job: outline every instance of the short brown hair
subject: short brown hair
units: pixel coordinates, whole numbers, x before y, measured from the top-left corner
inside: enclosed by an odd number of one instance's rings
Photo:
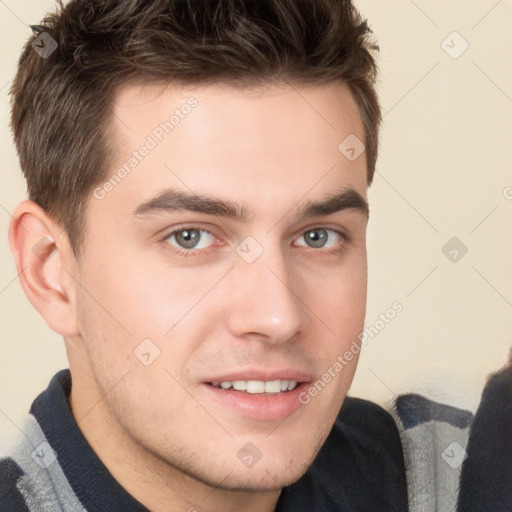
[[[279,81],[303,85],[315,85],[340,80],[348,84],[357,103],[365,132],[368,185],[372,182],[378,150],[378,135],[381,113],[375,87],[377,69],[372,53],[376,48],[367,24],[348,0],[72,0],[65,5],[59,1],[55,12],[46,16],[40,25],[32,26],[34,33],[23,50],[12,87],[12,128],[22,170],[27,181],[29,198],[38,204],[65,229],[76,257],[84,234],[84,214],[92,189],[106,177],[115,152],[107,128],[115,92],[121,85],[131,83],[173,82],[185,84],[203,84],[217,82],[246,87]],[[49,55],[38,54],[33,44],[49,48],[48,44],[33,42],[44,32],[56,41],[57,48]]]

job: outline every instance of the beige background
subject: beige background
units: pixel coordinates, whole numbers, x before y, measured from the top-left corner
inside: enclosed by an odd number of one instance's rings
[[[386,405],[399,392],[420,392],[440,401],[474,410],[487,375],[505,363],[512,343],[512,72],[512,0],[393,0],[356,0],[380,43],[380,94],[385,116],[376,179],[370,190],[371,218],[369,229],[369,293],[367,325],[372,325],[397,300],[403,305],[403,311],[366,344],[351,393]],[[0,432],[4,435],[14,432],[32,401],[56,371],[67,366],[62,339],[48,328],[21,291],[7,241],[7,229],[12,209],[26,194],[9,130],[8,91],[22,45],[31,32],[27,25],[37,23],[54,4],[53,0],[0,0],[1,65],[0,70],[1,167],[0,208]],[[441,250],[452,237],[457,237],[469,250],[454,263]]]

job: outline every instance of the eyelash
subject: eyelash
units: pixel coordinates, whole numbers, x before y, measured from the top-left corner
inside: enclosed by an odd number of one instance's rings
[[[219,245],[212,244],[209,248],[204,249],[179,249],[167,242],[170,237],[185,230],[195,230],[208,233],[215,237],[215,235],[203,227],[191,225],[185,225],[177,227],[167,234],[161,240],[169,250],[171,250],[173,254],[185,257],[193,257],[206,256]],[[314,226],[308,228],[302,232],[302,236],[309,231],[320,230],[323,229],[335,233],[341,237],[341,242],[334,248],[326,249],[318,248],[320,249],[310,248],[310,249],[333,255],[341,254],[345,249],[346,245],[351,241],[351,237],[344,232],[321,226]]]

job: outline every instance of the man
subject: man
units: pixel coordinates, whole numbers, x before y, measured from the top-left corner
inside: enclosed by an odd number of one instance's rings
[[[356,368],[365,316],[367,193],[375,169],[380,111],[374,88],[376,70],[367,26],[349,2],[292,0],[196,2],[162,0],[129,2],[73,0],[37,26],[22,55],[13,85],[12,127],[30,197],[13,212],[10,240],[24,292],[52,329],[64,337],[70,368],[57,374],[33,404],[23,439],[1,463],[1,510],[301,511],[407,510],[406,487],[399,437],[391,417],[376,405],[346,397]]]

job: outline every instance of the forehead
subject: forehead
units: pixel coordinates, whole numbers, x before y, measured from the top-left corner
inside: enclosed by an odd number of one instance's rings
[[[334,190],[350,186],[366,198],[366,161],[364,153],[356,160],[349,160],[338,147],[350,135],[364,141],[364,131],[357,106],[348,87],[345,83],[334,82],[326,85],[304,87],[289,85],[270,86],[247,89],[218,84],[206,86],[149,85],[127,86],[118,91],[113,107],[112,132],[116,150],[116,162],[107,173],[106,182],[112,182],[102,203],[125,213],[163,190],[171,187],[250,205],[261,210],[261,215],[270,215],[280,204],[284,207],[289,203],[321,197]]]

